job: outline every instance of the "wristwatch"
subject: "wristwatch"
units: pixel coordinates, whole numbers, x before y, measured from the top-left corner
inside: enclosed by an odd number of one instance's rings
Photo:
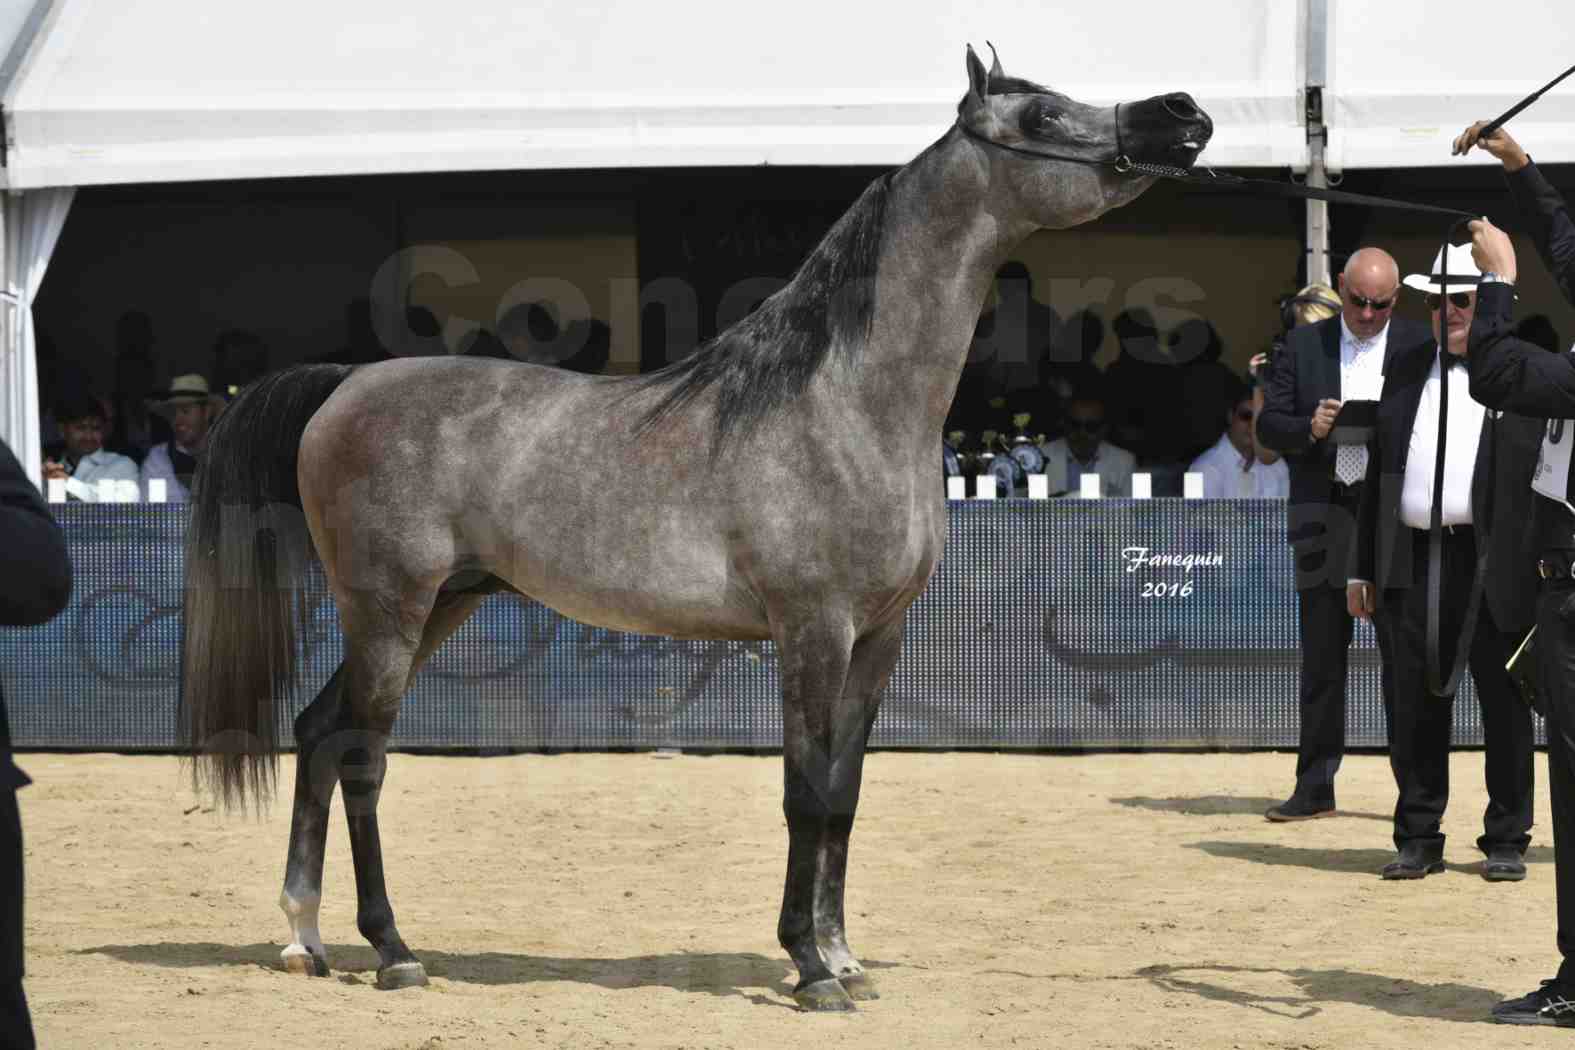
[[[1503,283],[1509,285],[1513,285],[1513,283],[1503,276],[1495,272],[1488,271],[1481,274],[1480,279],[1480,283]]]

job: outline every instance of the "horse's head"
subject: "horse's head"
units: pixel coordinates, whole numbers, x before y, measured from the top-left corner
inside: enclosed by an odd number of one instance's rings
[[[966,57],[970,88],[958,106],[958,123],[967,134],[1005,149],[981,145],[990,155],[991,179],[1003,178],[1006,188],[1018,195],[1029,219],[1040,227],[1061,228],[1084,222],[1139,196],[1155,179],[1118,170],[1118,159],[1180,167],[1190,166],[1212,136],[1213,123],[1189,95],[1179,92],[1102,108],[1083,103],[1030,81],[1005,74],[997,57],[988,72],[970,45]]]

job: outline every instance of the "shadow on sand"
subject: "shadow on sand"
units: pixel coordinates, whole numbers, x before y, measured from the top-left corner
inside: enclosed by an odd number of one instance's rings
[[[1133,977],[1148,980],[1166,992],[1191,994],[1206,999],[1257,1010],[1298,1021],[1321,1014],[1323,1004],[1346,1003],[1370,1007],[1398,1017],[1435,1019],[1466,1023],[1491,1023],[1490,1009],[1506,996],[1489,989],[1455,983],[1431,983],[1343,969],[1259,968],[1212,964],[1153,965],[1136,971]],[[1282,995],[1257,993],[1230,986],[1231,978],[1242,976],[1279,975],[1295,986],[1296,992]]]
[[[1186,796],[1160,798],[1143,796],[1111,798],[1110,802],[1131,808],[1139,808],[1159,812],[1171,812],[1187,815],[1250,815],[1262,818],[1266,810],[1284,801],[1284,798],[1246,797],[1225,795]],[[1332,819],[1351,818],[1386,821],[1392,820],[1392,815],[1371,813],[1340,809]]]
[[[1379,877],[1384,866],[1396,858],[1394,848],[1335,849],[1291,846],[1277,843],[1205,841],[1189,844],[1190,848],[1199,849],[1215,857],[1246,861],[1273,866],[1294,866],[1323,871]],[[1551,864],[1553,857],[1551,846],[1533,846],[1524,854],[1527,864]],[[1477,875],[1481,874],[1481,861],[1463,863],[1446,862],[1446,871]]]
[[[491,952],[460,954],[427,949],[417,953],[430,977],[473,984],[504,985],[565,981],[616,989],[668,987],[679,991],[741,997],[758,1004],[794,1009],[792,964],[786,957],[768,957],[753,953],[675,953],[627,957],[577,958]],[[280,944],[227,945],[204,942],[172,942],[135,945],[107,945],[77,950],[76,955],[105,955],[127,963],[175,968],[226,966],[253,967],[280,973]],[[334,976],[342,982],[373,984],[378,963],[377,954],[367,945],[331,944],[326,947]],[[866,968],[875,972],[897,964],[865,961]],[[762,988],[781,998],[759,994]]]
[[[1199,963],[1195,964],[1160,964],[1143,967],[1129,974],[1103,975],[1080,973],[1031,974],[1013,970],[987,970],[983,973],[1008,975],[1035,981],[1063,981],[1098,984],[1125,981],[1147,981],[1166,993],[1193,995],[1207,1000],[1248,1008],[1291,1020],[1306,1020],[1322,1014],[1324,1005],[1344,1003],[1368,1007],[1398,1017],[1443,1020],[1464,1023],[1491,1023],[1490,1010],[1506,996],[1489,989],[1449,982],[1432,983],[1344,969],[1275,968]],[[1241,985],[1262,984],[1262,976],[1287,980],[1295,989],[1279,994],[1252,990]]]

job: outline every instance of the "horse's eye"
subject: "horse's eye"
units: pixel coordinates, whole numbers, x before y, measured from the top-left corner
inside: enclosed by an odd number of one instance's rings
[[[1022,123],[1023,131],[1030,134],[1050,129],[1058,123],[1063,115],[1059,110],[1046,106],[1035,106],[1024,112]]]

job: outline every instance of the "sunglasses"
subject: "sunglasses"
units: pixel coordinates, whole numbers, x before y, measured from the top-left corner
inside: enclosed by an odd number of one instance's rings
[[[1473,292],[1455,292],[1448,295],[1449,302],[1458,309],[1466,309],[1471,305]],[[1432,312],[1440,308],[1442,296],[1436,293],[1430,293],[1425,296],[1426,307]]]
[[[1346,297],[1352,305],[1359,309],[1371,309],[1378,313],[1391,308],[1394,304],[1398,293],[1391,293],[1389,297],[1382,299],[1371,299],[1352,292],[1346,292]]]
[[[1241,421],[1251,421],[1253,417],[1253,411],[1249,408],[1236,411],[1234,414],[1234,419]]]
[[[1067,423],[1067,429],[1082,432],[1093,432],[1102,429],[1105,425],[1105,419],[1084,419],[1068,418]]]

